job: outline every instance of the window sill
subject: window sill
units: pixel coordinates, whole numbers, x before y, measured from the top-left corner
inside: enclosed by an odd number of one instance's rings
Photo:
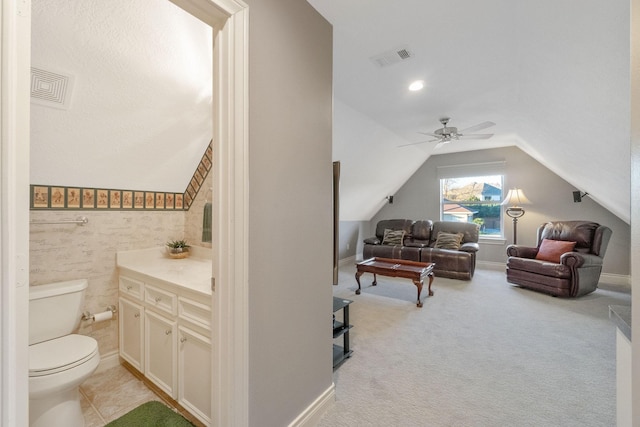
[[[502,245],[504,246],[507,242],[506,238],[502,237],[480,237],[478,242],[479,244],[498,245]]]

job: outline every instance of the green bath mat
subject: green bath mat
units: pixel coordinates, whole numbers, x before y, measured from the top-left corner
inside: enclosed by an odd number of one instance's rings
[[[105,427],[194,427],[194,425],[182,416],[160,402],[156,401],[151,401],[143,404],[132,410],[121,417],[107,424]]]

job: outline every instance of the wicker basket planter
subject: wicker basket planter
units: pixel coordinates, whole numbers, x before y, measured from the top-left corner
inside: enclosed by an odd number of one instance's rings
[[[167,249],[167,253],[170,258],[177,259],[182,259],[188,257],[190,254],[190,246],[183,240],[168,242],[166,247]]]

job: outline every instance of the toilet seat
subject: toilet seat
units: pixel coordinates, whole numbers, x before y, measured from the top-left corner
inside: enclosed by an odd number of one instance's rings
[[[29,347],[29,377],[35,377],[49,375],[70,369],[82,364],[93,357],[98,353],[98,346],[97,342],[94,338],[82,335],[72,334],[58,338],[31,345]]]

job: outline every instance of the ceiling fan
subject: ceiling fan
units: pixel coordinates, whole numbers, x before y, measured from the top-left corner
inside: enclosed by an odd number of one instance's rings
[[[490,139],[494,134],[473,134],[470,132],[474,132],[488,128],[495,125],[492,121],[487,121],[460,131],[455,127],[447,127],[450,118],[444,117],[439,120],[443,127],[436,130],[432,133],[418,132],[422,134],[434,137],[435,139],[400,145],[399,147],[414,145],[429,142],[438,142],[434,148],[435,149],[439,148],[443,145],[455,140],[464,139]]]

